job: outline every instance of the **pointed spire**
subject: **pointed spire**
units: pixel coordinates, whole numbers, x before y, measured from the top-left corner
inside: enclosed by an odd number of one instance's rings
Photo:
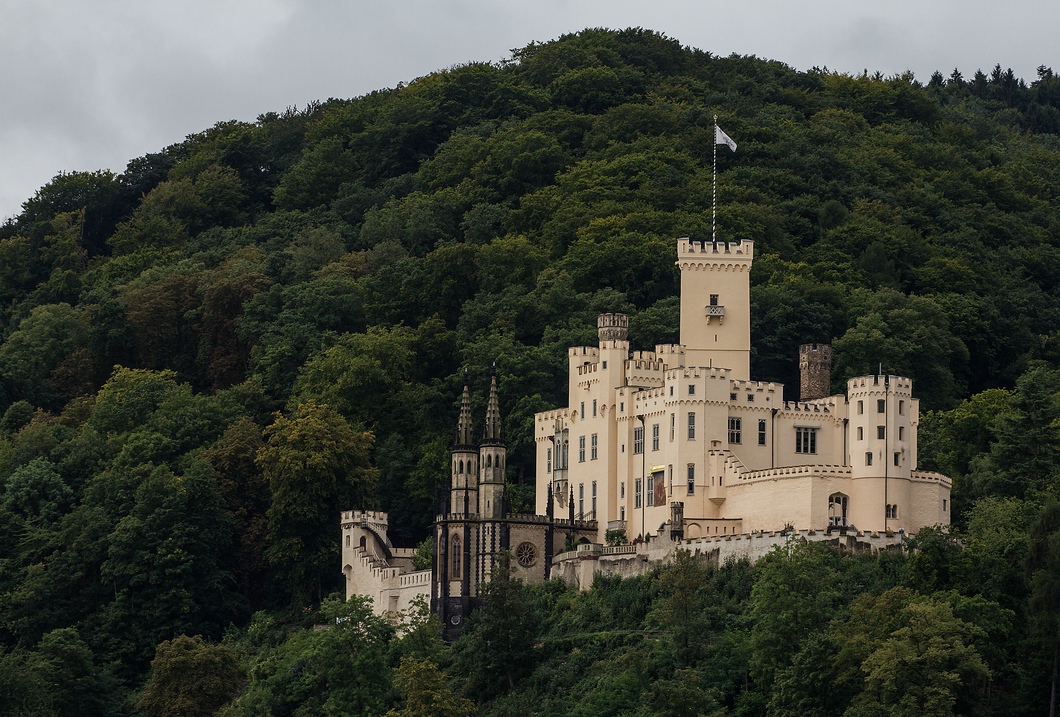
[[[501,418],[499,404],[497,384],[496,364],[494,363],[493,368],[490,392],[487,407],[486,419],[483,436],[483,444],[489,444],[498,445],[503,443],[502,434]]]
[[[473,447],[474,443],[470,394],[467,379],[467,372],[465,368],[464,378],[465,379],[459,415],[454,442],[454,447]]]

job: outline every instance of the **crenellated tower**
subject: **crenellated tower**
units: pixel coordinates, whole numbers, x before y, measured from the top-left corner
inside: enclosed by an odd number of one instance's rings
[[[684,345],[687,365],[731,369],[732,379],[750,380],[750,316],[749,275],[753,260],[753,243],[698,242],[682,237],[678,242],[677,264],[681,277],[680,314],[680,338]]]

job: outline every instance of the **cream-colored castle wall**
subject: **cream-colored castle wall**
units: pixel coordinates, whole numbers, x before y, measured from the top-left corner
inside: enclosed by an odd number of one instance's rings
[[[713,366],[731,368],[733,378],[746,380],[750,378],[750,318],[749,273],[753,258],[753,241],[730,245],[725,243],[700,245],[684,238],[678,240],[677,264],[681,274],[681,293],[680,330],[682,342],[686,348],[686,363],[690,366]],[[710,314],[711,295],[718,295],[717,315]]]

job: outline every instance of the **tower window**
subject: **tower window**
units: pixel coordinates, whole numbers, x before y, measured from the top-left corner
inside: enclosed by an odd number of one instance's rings
[[[464,471],[464,463],[461,459],[458,463],[458,473],[463,475]]]
[[[759,419],[758,424],[758,445],[762,446],[766,446],[766,439],[767,423],[765,419]]]
[[[652,451],[658,451],[660,447],[660,427],[657,423],[652,425]]]
[[[593,480],[591,486],[591,508],[594,520],[596,516],[597,504],[597,481]]]
[[[642,489],[643,487],[642,478],[635,478],[635,508],[639,508],[642,507]]]
[[[813,428],[796,427],[796,453],[805,454],[817,454],[816,439],[817,429]]]
[[[585,450],[586,446],[585,435],[579,437],[579,462],[585,462]]]
[[[634,443],[633,454],[640,454],[644,453],[644,427],[634,427]]]
[[[717,306],[719,299],[719,295],[715,294],[709,295],[709,300],[710,306]]]
[[[866,452],[865,457],[865,466],[873,466],[873,454],[870,452]]]
[[[591,435],[591,460],[597,460],[598,456],[598,434],[595,433]]]
[[[584,401],[580,402],[580,407],[579,416],[582,418],[586,417],[585,416],[585,402]]]
[[[900,452],[895,452],[893,455],[893,460],[894,466],[899,466],[900,464]]]
[[[689,412],[687,415],[687,436],[690,441],[695,439],[696,428],[695,423],[696,416],[694,412]]]
[[[597,401],[595,398],[592,402],[592,414],[594,417],[598,415],[597,412]]]
[[[877,439],[886,439],[886,426],[877,426]]]
[[[898,439],[900,440],[904,440],[904,427],[900,426],[899,425],[898,432]]]
[[[654,506],[654,494],[655,474],[650,474],[647,479],[646,504],[648,506]]]
[[[461,555],[460,551],[461,545],[460,536],[453,534],[451,541],[451,579],[459,579],[461,576]]]
[[[857,426],[857,440],[863,440],[863,427],[859,426],[858,428]]]
[[[898,414],[900,415],[904,415],[904,400],[900,400],[898,404]]]
[[[693,396],[691,395],[695,395],[695,385],[693,384],[689,384],[688,389],[688,395]]]
[[[730,417],[728,420],[728,442],[731,444],[742,444],[742,419],[739,417]]]
[[[857,413],[861,416],[864,412],[864,401],[860,399],[857,403]]]
[[[625,483],[623,480],[620,484],[620,499],[625,499]]]
[[[898,506],[894,504],[888,504],[886,507],[886,515],[887,519],[897,519],[898,515]]]
[[[877,413],[886,413],[886,399],[877,399]]]
[[[671,414],[670,419],[671,417],[670,424],[670,441],[673,441],[675,438],[675,432],[676,414]]]
[[[604,360],[602,362],[602,368],[603,370],[607,370],[607,362],[608,361]]]
[[[694,495],[695,487],[695,465],[690,462],[687,466],[687,495]]]
[[[580,518],[584,518],[584,483],[579,483],[579,489],[578,493],[579,501],[578,513]]]
[[[546,452],[546,472],[551,474],[552,470],[552,449],[548,448]]]

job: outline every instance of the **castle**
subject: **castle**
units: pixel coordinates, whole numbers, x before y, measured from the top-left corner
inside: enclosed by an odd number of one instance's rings
[[[371,595],[378,611],[403,609],[413,594],[430,594],[433,608],[456,631],[502,550],[513,552],[516,576],[533,583],[549,578],[565,557],[614,558],[639,550],[648,556],[647,541],[696,543],[798,531],[812,535],[898,535],[949,521],[950,479],[916,469],[919,406],[909,378],[884,375],[861,376],[847,381],[845,395],[830,395],[830,346],[800,347],[800,401],[784,401],[783,385],[750,380],[750,274],[755,244],[699,243],[683,238],[676,241],[680,283],[680,344],[655,346],[654,351],[630,351],[627,316],[607,313],[598,318],[598,346],[569,349],[568,407],[536,414],[536,515],[508,515],[504,495],[505,453],[494,377],[481,443],[474,443],[466,386],[453,448],[448,513],[439,515],[434,525],[435,557],[432,570],[411,572],[411,553],[388,546],[385,513],[343,512],[343,561],[348,593]],[[595,549],[591,546],[627,541],[642,547]],[[585,581],[593,572],[567,570],[564,576]],[[583,549],[562,557],[556,548],[580,545]]]

